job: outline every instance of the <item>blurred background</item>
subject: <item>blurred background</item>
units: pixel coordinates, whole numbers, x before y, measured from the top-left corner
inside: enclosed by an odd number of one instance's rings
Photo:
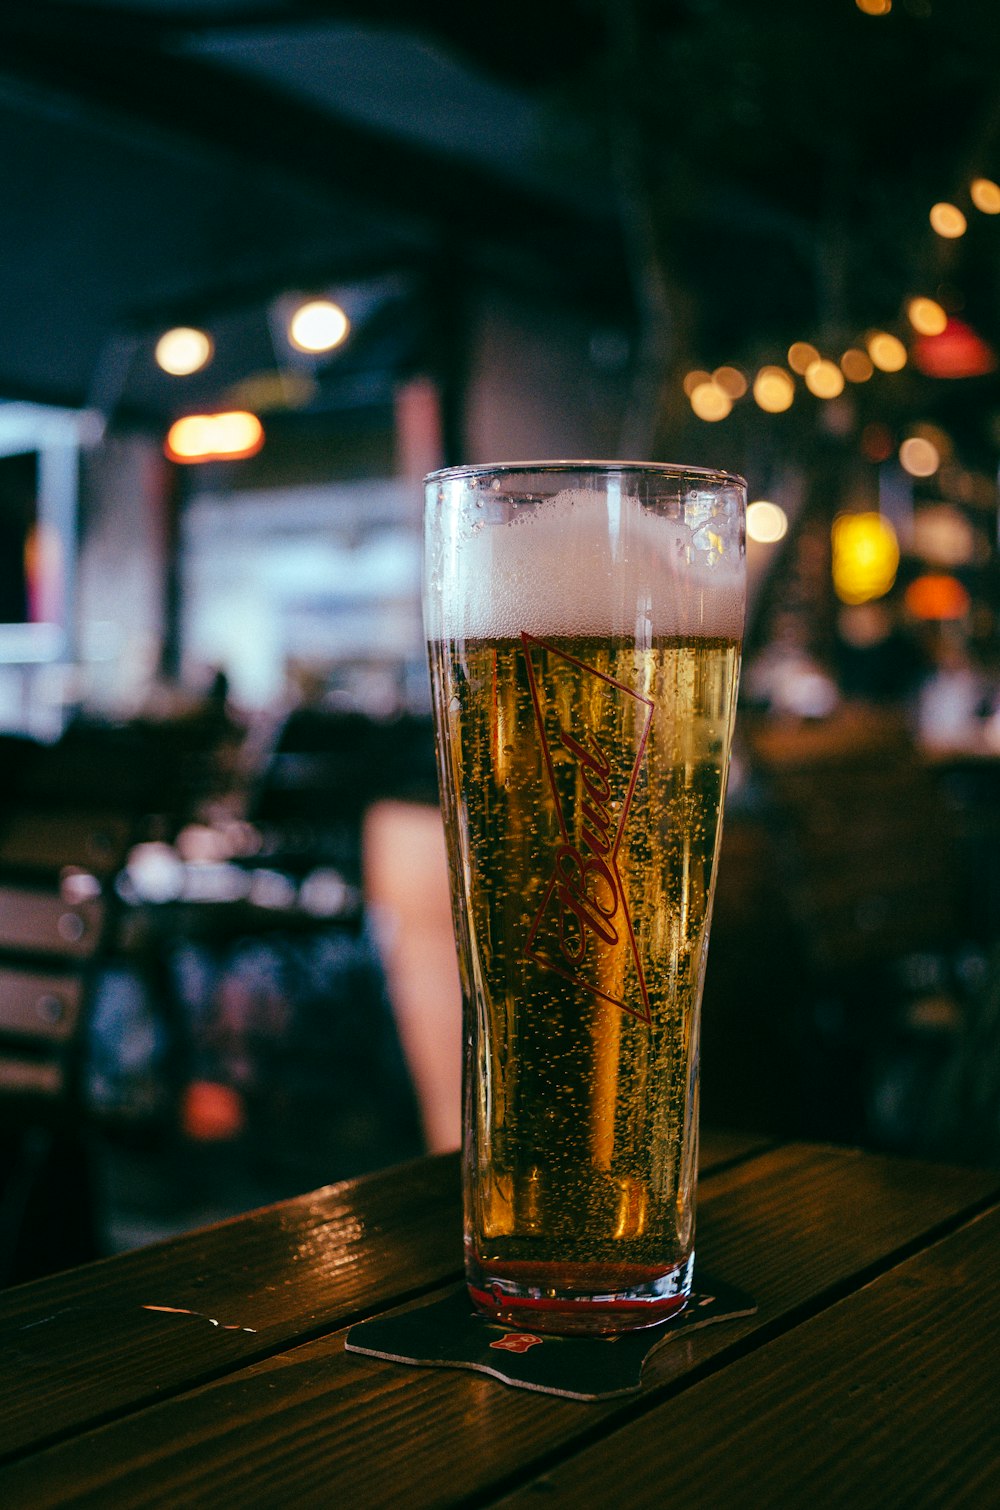
[[[997,461],[1000,450],[1000,98],[992,0],[539,0],[463,5],[451,0],[8,0],[0,15],[0,772],[0,1284],[133,1245],[458,1141],[460,1030],[419,608],[421,475],[440,464],[550,457],[636,457],[722,466],[748,477],[750,599],[741,708],[704,1011],[703,1115],[714,1124],[975,1162],[1000,1158],[1000,683]]]

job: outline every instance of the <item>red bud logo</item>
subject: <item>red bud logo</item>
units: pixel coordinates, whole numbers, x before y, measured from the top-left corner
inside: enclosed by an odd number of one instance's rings
[[[506,1334],[501,1338],[488,1344],[491,1349],[503,1350],[515,1353],[524,1353],[532,1347],[541,1343],[543,1339],[535,1334],[512,1332]]]

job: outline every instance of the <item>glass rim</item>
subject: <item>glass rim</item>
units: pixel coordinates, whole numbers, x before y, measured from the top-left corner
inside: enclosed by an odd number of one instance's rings
[[[679,480],[687,478],[704,483],[748,489],[746,481],[740,474],[723,470],[682,464],[625,460],[585,460],[558,459],[550,460],[506,462],[491,464],[470,464],[446,467],[431,472],[424,477],[424,484],[501,475],[535,475],[547,473],[644,473]]]

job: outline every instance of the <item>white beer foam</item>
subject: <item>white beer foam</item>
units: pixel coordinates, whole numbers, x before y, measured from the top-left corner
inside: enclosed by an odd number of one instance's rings
[[[453,590],[444,596],[442,629],[445,634],[476,638],[514,638],[525,632],[543,637],[582,634],[740,638],[743,630],[745,583],[735,508],[724,509],[706,492],[702,513],[688,502],[686,523],[655,513],[634,499],[567,489],[545,503],[526,508],[507,523],[497,525],[473,519],[456,542],[452,558]]]

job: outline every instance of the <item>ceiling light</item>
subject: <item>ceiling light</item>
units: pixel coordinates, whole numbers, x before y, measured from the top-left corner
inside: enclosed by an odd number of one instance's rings
[[[312,354],[320,353],[331,350],[343,342],[350,329],[348,318],[339,305],[325,299],[306,302],[297,309],[290,320],[288,333],[291,344],[300,351]]]
[[[213,356],[213,344],[211,339],[203,330],[187,327],[176,327],[165,332],[155,344],[155,360],[162,370],[170,375],[181,376],[189,375],[203,368]]]
[[[175,422],[168,433],[164,449],[170,460],[189,464],[221,459],[232,460],[241,459],[257,454],[264,442],[263,426],[255,414],[245,411],[229,411],[224,413],[188,415]]]

